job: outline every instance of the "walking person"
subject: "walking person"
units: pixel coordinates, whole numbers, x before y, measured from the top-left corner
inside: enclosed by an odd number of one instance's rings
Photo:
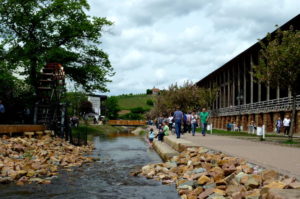
[[[182,135],[187,132],[187,114],[183,113],[183,128]]]
[[[194,111],[193,113],[192,111],[191,118],[191,125],[192,135],[195,136],[195,134],[197,126],[197,116]]]
[[[291,120],[290,120],[289,116],[286,116],[283,121],[284,131],[284,135],[289,135],[290,127]]]
[[[173,123],[173,119],[172,112],[168,118],[168,122],[170,131],[172,131]]]
[[[276,122],[276,131],[279,135],[280,133],[280,132],[282,125],[282,121],[280,117],[279,117]]]
[[[205,136],[206,134],[207,127],[207,123],[209,116],[209,114],[206,110],[206,108],[203,108],[201,113],[200,111],[200,118],[202,130],[202,135]]]
[[[181,130],[181,123],[183,119],[183,115],[182,111],[179,110],[179,107],[177,107],[177,109],[174,113],[173,117],[175,124],[175,130],[177,138],[178,139],[180,138]]]
[[[187,132],[190,133],[191,133],[191,120],[192,116],[191,112],[188,112],[188,114],[186,114],[186,118]]]
[[[164,119],[162,115],[158,118],[158,129],[162,129],[163,125],[163,123]]]

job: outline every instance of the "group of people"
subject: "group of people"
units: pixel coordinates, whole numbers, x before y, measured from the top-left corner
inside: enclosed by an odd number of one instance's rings
[[[163,137],[169,135],[170,130],[176,134],[177,139],[179,139],[182,134],[189,132],[187,133],[192,133],[193,136],[195,136],[196,129],[201,123],[202,131],[202,135],[204,136],[206,135],[207,123],[209,118],[209,114],[206,110],[206,108],[203,108],[201,113],[196,114],[196,112],[190,112],[184,113],[179,109],[181,108],[177,107],[175,112],[171,114],[170,115],[169,117],[165,117],[165,118],[161,116],[156,119],[155,122],[156,128],[158,129],[158,133],[156,136],[152,128],[149,133],[149,140],[151,144],[156,137],[159,141],[163,141]]]
[[[290,116],[286,116],[283,121],[282,121],[280,117],[276,120],[276,125],[275,123],[276,131],[279,135],[281,131],[281,129],[283,129],[284,135],[289,135],[290,128],[291,122],[290,118],[288,117]]]
[[[281,131],[283,131],[284,135],[289,135],[290,128],[291,122],[290,118],[288,115],[282,120],[280,116],[275,122],[275,130],[277,134],[280,134]],[[235,122],[228,122],[226,128],[227,126],[227,131],[241,131],[241,126],[236,124]],[[250,133],[254,133],[257,128],[257,126],[255,122],[254,121],[250,121],[248,128]]]

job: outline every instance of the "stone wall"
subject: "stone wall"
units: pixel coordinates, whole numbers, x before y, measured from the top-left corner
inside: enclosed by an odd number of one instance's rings
[[[287,116],[291,117],[291,112],[276,112],[272,113],[256,114],[245,115],[241,115],[216,117],[212,117],[209,121],[213,124],[213,128],[222,129],[226,130],[227,125],[229,122],[238,124],[240,123],[243,127],[243,131],[248,131],[248,126],[252,120],[253,121],[254,121],[257,126],[260,126],[265,125],[266,129],[266,132],[269,133],[274,132],[275,128],[275,124],[277,119],[280,118],[283,120],[284,117]],[[296,133],[300,134],[300,111],[297,111],[296,116],[296,120],[295,127]],[[281,129],[281,132],[283,132],[283,129]]]

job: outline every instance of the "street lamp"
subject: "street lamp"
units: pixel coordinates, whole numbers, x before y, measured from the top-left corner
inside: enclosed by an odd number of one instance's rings
[[[238,102],[239,110],[239,123],[238,127],[239,131],[241,130],[240,128],[241,124],[240,126],[241,121],[240,123],[241,117],[241,102],[243,101],[244,97],[242,93],[244,92],[240,91],[238,94],[238,96],[236,98]]]

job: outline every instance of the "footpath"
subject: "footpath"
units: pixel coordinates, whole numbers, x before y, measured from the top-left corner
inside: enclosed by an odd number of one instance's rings
[[[207,134],[206,136],[202,136],[199,132],[194,137],[190,134],[186,133],[180,139],[176,139],[175,135],[166,136],[164,142],[155,141],[154,146],[155,150],[159,153],[164,160],[167,160],[185,149],[185,148],[193,146],[200,146],[217,151],[220,151],[226,154],[236,157],[242,158],[250,162],[266,168],[267,169],[273,169],[283,174],[288,175],[291,177],[295,177],[300,181],[300,148],[297,148],[281,146],[245,140],[229,137],[223,136],[219,136]]]

